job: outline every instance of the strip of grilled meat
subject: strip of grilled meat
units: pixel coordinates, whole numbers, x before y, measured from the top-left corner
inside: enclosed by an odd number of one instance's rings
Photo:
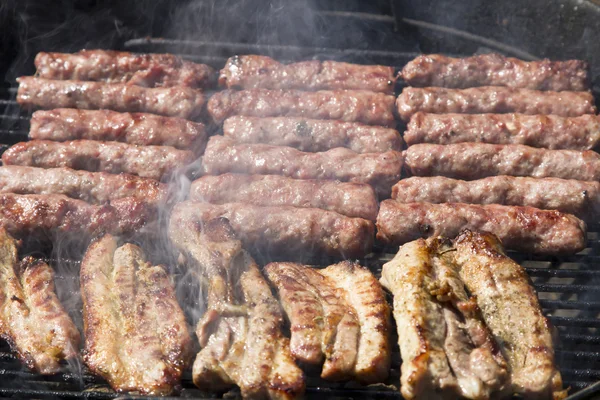
[[[179,383],[183,371],[189,363],[192,353],[192,343],[183,312],[177,302],[171,280],[164,267],[151,265],[140,248],[129,243],[119,247],[115,237],[106,235],[89,246],[81,265],[81,292],[83,303],[84,331],[85,340],[84,361],[92,372],[101,376],[117,391],[138,391],[145,394],[169,395]]]
[[[0,227],[0,336],[8,342],[19,358],[27,367],[43,374],[51,374],[59,372],[62,361],[77,358],[80,339],[79,332],[58,299],[55,292],[53,270],[46,263],[28,257],[19,263],[17,259],[17,243],[4,229]]]
[[[274,175],[248,175],[227,173],[222,175],[214,176],[206,175],[193,182],[190,189],[189,199],[217,204],[238,202],[247,203],[263,206],[290,206],[308,208],[320,208],[325,210],[334,211],[346,216],[363,218],[374,221],[377,215],[378,207],[377,197],[371,186],[366,184],[350,183],[327,180],[303,180]]]
[[[193,381],[199,388],[210,390],[224,390],[234,385],[238,385],[244,398],[292,399],[302,396],[304,389],[304,377],[302,372],[295,364],[290,352],[288,339],[282,334],[283,316],[279,305],[254,261],[242,248],[241,242],[237,240],[227,220],[222,218],[212,219],[201,225],[190,219],[182,220],[173,217],[170,222],[169,235],[172,242],[186,257],[188,266],[207,282],[207,311],[198,323],[196,331],[202,349],[197,355],[193,369]]]
[[[138,145],[152,145],[171,146],[181,149],[193,149],[197,152],[202,152],[206,144],[207,138],[207,133],[203,124],[190,121],[180,118],[167,117],[144,113],[122,113],[106,110],[81,110],[64,108],[45,111],[41,110],[33,113],[30,124],[29,138],[34,139],[61,141],[67,141],[83,139],[103,141],[115,141]]]

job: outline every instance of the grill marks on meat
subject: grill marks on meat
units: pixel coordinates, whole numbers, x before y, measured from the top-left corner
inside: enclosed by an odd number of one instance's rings
[[[301,208],[285,206],[273,207],[263,207],[242,203],[230,203],[219,205],[186,201],[176,205],[173,209],[170,222],[172,227],[183,226],[188,220],[203,223],[215,218],[227,218],[231,226],[246,248],[272,255],[286,255],[286,257],[296,259],[321,254],[348,258],[364,256],[370,252],[373,244],[374,226],[372,222],[359,218],[350,218],[334,212],[313,208]]]
[[[146,87],[156,87],[187,86],[197,88],[211,87],[215,80],[215,71],[207,65],[189,62],[171,54],[138,54],[126,52],[99,50],[85,50],[72,54],[39,52],[35,59],[35,65],[37,69],[37,76],[45,79],[91,81],[102,81],[112,83],[124,83]]]
[[[192,344],[183,312],[177,302],[171,280],[163,266],[153,266],[147,262],[141,248],[128,243],[118,248],[116,238],[107,235],[89,247],[81,266],[81,289],[83,308],[85,341],[84,360],[90,370],[106,379],[116,391],[139,391],[144,394],[169,395],[179,383],[182,372],[190,361]]]
[[[46,264],[28,257],[19,263],[17,259],[17,243],[4,229],[0,227],[0,336],[7,340],[21,361],[29,368],[43,374],[51,374],[59,372],[62,361],[77,358],[80,339],[79,332],[59,301],[55,293],[53,269]]]
[[[390,361],[390,345],[388,340],[389,326],[389,310],[382,289],[372,274],[366,269],[354,263],[345,261],[320,270],[294,263],[270,263],[265,268],[266,276],[277,289],[291,326],[291,351],[295,358],[303,363],[316,364],[323,363],[321,377],[330,380],[344,380],[354,378],[364,383],[380,382],[387,377]]]
[[[432,87],[422,88],[406,87],[397,99],[396,103],[398,113],[403,120],[407,121],[417,112],[435,113],[439,114],[452,113],[478,114],[485,113],[551,114],[566,117],[574,117],[586,114],[596,114],[596,109],[591,92],[574,92],[570,91],[558,92],[548,92],[526,89],[518,89],[502,87],[485,86],[476,88],[462,89],[452,89]]]
[[[111,83],[69,80],[52,80],[25,76],[17,79],[19,85],[17,100],[22,107],[43,109],[66,108],[72,108],[93,110],[106,109],[123,112],[142,112],[189,119],[194,119],[201,114],[204,103],[204,96],[200,91],[187,87],[147,88],[119,83]]]
[[[497,175],[528,176],[537,178],[552,177],[566,179],[575,179],[585,181],[600,181],[600,155],[593,151],[557,150],[540,149],[521,145],[498,145],[478,143],[460,143],[449,145],[421,144],[408,147],[404,154],[407,167],[413,175],[424,176],[433,176],[437,175],[459,179],[472,180]]]
[[[435,204],[429,203],[411,203],[403,204],[393,200],[386,200],[381,203],[377,223],[377,238],[387,245],[400,245],[422,237],[444,236],[453,237],[465,229],[479,230],[494,233],[507,248],[530,253],[547,254],[572,254],[583,250],[586,245],[586,226],[583,221],[572,215],[550,210],[541,210],[530,207],[495,205],[478,205],[458,203]]]
[[[288,147],[275,146],[264,144],[240,144],[221,136],[212,136],[209,141],[203,157],[203,166],[206,174],[215,175],[231,172],[257,174],[267,174],[281,175],[297,179],[331,179],[356,183],[366,183],[371,185],[379,196],[385,197],[389,196],[393,184],[399,180],[403,163],[402,154],[393,150],[383,153],[373,153],[359,154],[347,149],[339,148],[319,153],[307,153]]]
[[[590,80],[588,73],[589,67],[587,62],[579,60],[555,61],[545,60],[528,62],[494,53],[462,58],[453,58],[437,54],[418,56],[404,67],[401,74],[403,79],[410,85],[422,87],[435,86],[454,88],[464,88],[480,86],[505,86],[517,88],[558,91],[580,91],[589,90]]]
[[[403,245],[393,260],[383,266],[381,283],[393,293],[394,315],[398,331],[400,350],[403,361],[401,368],[401,393],[406,399],[421,398],[454,398],[461,396],[472,399],[489,398],[492,392],[503,391],[508,375],[505,361],[499,352],[489,331],[483,321],[474,299],[469,297],[452,261],[447,255],[449,248],[439,239],[419,240]]]
[[[0,192],[4,193],[27,194],[60,194],[94,204],[102,204],[126,197],[132,197],[153,204],[166,202],[168,193],[166,185],[155,180],[124,174],[113,174],[101,172],[91,172],[74,170],[69,168],[53,168],[47,169],[24,166],[7,165],[0,167]]]
[[[401,136],[395,129],[365,125],[359,123],[336,121],[331,121],[289,117],[260,118],[254,117],[234,116],[225,120],[223,126],[223,135],[240,143],[263,143],[280,146],[289,146],[305,152],[320,152],[339,147],[346,147],[358,153],[384,152],[392,150],[401,151],[403,142]]]
[[[566,391],[562,391],[562,380],[554,362],[554,354],[551,324],[543,314],[535,292],[529,283],[527,275],[521,267],[505,255],[498,239],[491,234],[466,231],[460,234],[455,242],[456,250],[455,256],[459,267],[458,271],[468,290],[476,299],[484,319],[508,362],[513,392],[519,393],[526,398],[548,398],[561,399],[566,397]]]
[[[282,64],[269,57],[254,55],[243,55],[229,58],[224,68],[220,71],[219,84],[231,89],[250,89],[254,88],[316,90],[329,89],[346,89],[365,90],[393,94],[396,79],[393,67],[374,65],[360,65],[341,62],[312,60],[288,64]]]
[[[592,221],[600,212],[600,182],[570,180],[555,178],[538,178],[503,176],[490,177],[472,181],[465,181],[437,176],[435,177],[411,177],[400,181],[393,187],[392,198],[401,203],[447,203],[488,204],[498,204],[535,207],[540,209],[555,210],[575,215],[587,221]]]
[[[64,167],[95,172],[122,173],[137,175],[141,177],[159,180],[165,178],[175,170],[184,167],[194,161],[195,157],[192,151],[178,150],[168,146],[138,146],[115,142],[102,142],[91,140],[79,140],[67,142],[58,142],[42,140],[34,140],[18,143],[3,153],[2,158],[4,165],[16,165],[46,168],[57,168]]]
[[[240,115],[256,117],[269,117],[284,116],[331,120],[339,120],[347,122],[360,122],[371,125],[395,126],[393,111],[394,105],[394,96],[366,91],[345,90],[306,92],[294,90],[249,89],[240,91],[226,90],[218,92],[211,97],[207,104],[208,112],[217,124],[234,115]]]
[[[195,359],[193,370],[193,381],[199,388],[211,390],[224,390],[235,384],[239,385],[243,398],[293,399],[302,396],[304,389],[304,377],[302,372],[295,364],[289,349],[289,340],[282,335],[283,316],[279,305],[254,261],[242,248],[241,242],[236,239],[232,229],[226,219],[212,219],[201,225],[189,219],[183,220],[171,218],[169,236],[174,245],[185,255],[189,266],[207,282],[207,311],[198,323],[196,332],[202,348]]]
[[[189,200],[202,201],[217,204],[232,203],[236,202],[252,204],[262,206],[290,206],[306,208],[318,208],[336,212],[351,217],[363,218],[374,221],[377,215],[378,207],[377,197],[370,185],[323,180],[302,180],[274,175],[248,175],[227,173],[222,175],[214,176],[204,176],[193,182],[190,189]]]
[[[420,143],[449,144],[468,142],[479,142],[497,144],[518,144],[551,149],[590,150],[598,146],[600,139],[600,117],[593,115],[584,115],[577,117],[564,117],[553,115],[495,114],[431,114],[419,112],[411,117],[407,130],[404,134],[404,138],[409,146]]]
[[[152,145],[171,146],[181,149],[188,149],[193,148],[200,152],[205,148],[207,136],[204,125],[179,118],[173,118],[144,113],[122,113],[106,110],[55,109],[47,111],[37,111],[32,114],[29,138],[34,139],[60,141],[81,140],[116,141],[136,145]]]

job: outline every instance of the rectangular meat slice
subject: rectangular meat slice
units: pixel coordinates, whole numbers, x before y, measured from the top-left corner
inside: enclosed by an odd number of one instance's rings
[[[466,142],[478,142],[496,144],[519,144],[542,148],[557,149],[590,150],[597,147],[600,141],[600,117],[588,114],[577,117],[564,117],[553,115],[497,114],[433,114],[418,112],[412,116],[403,137],[409,146],[420,143],[451,144]]]
[[[400,177],[403,162],[401,152],[391,151],[383,153],[373,153],[359,154],[345,148],[337,148],[325,152],[315,153],[302,152],[290,147],[283,147],[264,144],[239,144],[228,138],[220,136],[212,136],[209,141],[203,157],[203,167],[206,174],[217,175],[229,172],[285,176],[297,179],[329,179],[370,184],[379,196],[384,197],[390,196],[391,187]]]
[[[11,348],[28,368],[42,374],[53,374],[60,371],[62,362],[77,358],[80,339],[79,332],[60,302],[55,292],[53,269],[45,263],[28,257],[19,262],[17,258],[17,242],[8,234],[4,228],[0,228],[0,336],[10,344]]]
[[[202,201],[217,204],[240,202],[263,206],[290,206],[308,208],[317,208],[336,212],[351,217],[363,218],[374,221],[377,215],[378,204],[376,195],[370,185],[326,180],[304,180],[275,175],[248,175],[227,173],[222,175],[214,176],[207,175],[200,178],[192,183],[189,196],[189,200]],[[1,183],[1,168],[0,170],[0,185]]]
[[[196,331],[201,348],[193,365],[193,382],[203,390],[222,391],[238,384],[243,398],[293,399],[302,397],[305,386],[303,373],[296,365],[290,352],[289,341],[283,334],[283,313],[255,262],[242,248],[227,220],[222,218],[212,219],[201,225],[192,220],[172,219],[169,231],[169,236],[174,246],[184,254],[188,267],[206,283],[206,312],[197,324]]]
[[[585,181],[600,181],[600,155],[593,151],[559,150],[540,149],[522,145],[498,145],[478,143],[459,143],[450,145],[422,144],[411,146],[404,152],[405,161],[407,168],[411,174],[419,176],[433,176],[438,175],[458,179],[473,180],[495,175],[528,176],[538,178],[552,177],[566,179],[573,179]]]
[[[52,168],[48,169],[24,166],[6,165],[0,168],[0,192],[4,193],[27,194],[60,194],[94,204],[104,204],[120,198],[129,197],[135,198],[152,204],[163,203],[167,201],[168,191],[166,185],[155,180],[127,174],[113,174],[101,172],[91,172],[75,170],[68,168]]]
[[[467,231],[460,234],[455,241],[455,259],[459,266],[458,272],[466,287],[475,299],[485,321],[508,363],[510,373],[512,392],[531,399],[537,398],[564,399],[567,395],[567,391],[562,389],[562,379],[554,361],[552,326],[543,314],[535,292],[524,269],[505,254],[498,239],[491,234]]]
[[[530,207],[495,205],[479,205],[456,203],[433,204],[429,203],[400,203],[394,200],[386,200],[381,203],[377,223],[377,239],[388,245],[400,245],[422,237],[444,236],[453,237],[465,229],[480,230],[492,233],[499,237],[506,248],[528,253],[549,254],[570,254],[579,252],[586,247],[586,224],[575,216],[552,210],[541,210]]]
[[[226,90],[214,94],[209,100],[207,105],[208,111],[215,123],[220,124],[229,117],[236,115],[240,115],[256,117],[271,117],[282,116],[332,120],[339,120],[347,122],[359,122],[371,125],[379,125],[393,127],[395,123],[393,112],[395,97],[387,94],[355,90],[343,90],[307,92],[292,90],[249,89],[240,91]]]
[[[33,139],[60,141],[80,140],[117,141],[137,145],[155,145],[170,146],[181,149],[194,149],[198,153],[203,151],[208,137],[205,127],[202,123],[197,123],[180,118],[166,117],[145,113],[122,113],[106,110],[80,110],[68,108],[34,112],[31,119],[29,137]]]
[[[116,239],[108,234],[90,245],[82,261],[80,276],[85,338],[84,361],[92,372],[103,377],[117,391],[138,391],[143,394],[154,395],[169,395],[179,383],[183,371],[189,364],[192,354],[192,342],[183,312],[177,301],[171,280],[164,266],[153,266],[146,260],[142,249],[132,244],[125,244],[119,247]]]
[[[321,377],[330,380],[341,380],[356,379],[364,383],[372,383],[384,381],[389,373],[390,357],[390,345],[388,336],[390,328],[390,312],[381,287],[371,272],[355,263],[345,261],[320,270],[299,264],[284,262],[270,263],[265,268],[266,277],[277,290],[291,327],[291,337],[290,346],[292,354],[296,359],[305,363],[323,365]]]
[[[145,178],[159,180],[166,178],[176,170],[184,167],[194,161],[195,157],[192,151],[178,150],[169,146],[139,146],[116,142],[103,142],[91,140],[80,140],[65,142],[58,142],[42,140],[33,140],[14,145],[3,153],[2,158],[3,165],[16,165],[46,168],[58,168],[63,167],[94,172],[124,173],[136,175]]]
[[[339,147],[345,147],[358,153],[386,152],[391,150],[402,151],[403,142],[401,136],[395,129],[366,125],[358,123],[329,120],[317,120],[298,117],[279,117],[265,118],[238,116],[233,116],[225,120],[223,126],[223,135],[230,138],[239,143],[262,143],[280,146],[289,146],[305,152],[320,152]]]
[[[193,119],[201,115],[205,99],[201,91],[187,87],[148,88],[120,83],[112,83],[70,80],[53,80],[29,76],[17,78],[19,85],[17,100],[22,107],[39,109],[72,108],[95,110],[106,109],[123,112],[142,112],[189,119]]]
[[[227,218],[236,234],[248,249],[264,254],[285,256],[289,259],[299,259],[325,255],[349,258],[359,258],[369,253],[373,244],[374,226],[372,222],[359,218],[350,218],[334,212],[313,208],[300,208],[285,206],[262,207],[243,203],[231,203],[219,205],[186,201],[176,205],[171,213],[170,224],[174,229],[188,221],[206,222],[215,218]]]
[[[393,94],[396,78],[393,67],[374,65],[361,65],[342,62],[310,60],[288,64],[282,64],[269,57],[256,55],[242,55],[229,58],[224,68],[220,71],[219,84],[231,89],[251,89],[255,88],[276,89],[293,89],[306,90],[341,89],[364,90]]]
[[[398,113],[403,120],[407,121],[417,112],[437,113],[441,114],[450,113],[480,114],[485,113],[551,114],[566,117],[574,117],[586,114],[596,114],[593,95],[589,92],[561,91],[563,92],[542,91],[527,89],[519,89],[504,87],[485,86],[476,88],[462,89],[452,89],[433,87],[422,88],[406,87],[397,99],[396,104]]]
[[[584,220],[591,222],[600,214],[600,182],[569,180],[557,178],[539,178],[500,176],[490,177],[472,181],[466,181],[437,176],[433,177],[411,177],[400,181],[393,187],[392,198],[401,203],[447,203],[490,204],[498,204],[535,207],[540,209],[555,210],[575,215]]]
[[[508,382],[507,364],[484,322],[475,300],[469,296],[452,259],[452,249],[441,237],[427,240],[419,239],[402,246],[394,258],[383,266],[381,284],[393,293],[393,310],[398,332],[400,352],[403,361],[401,367],[401,393],[405,399],[452,398],[485,399],[506,397]]]
[[[581,60],[553,61],[546,59],[528,62],[494,53],[462,58],[453,58],[438,54],[420,55],[406,65],[401,72],[401,76],[409,85],[422,87],[437,86],[453,88],[464,88],[480,86],[503,86],[541,90],[562,91],[579,91],[590,90],[589,64]]]
[[[95,49],[93,50],[83,50],[73,54],[40,52],[35,59],[35,65],[37,69],[37,76],[47,79],[62,80],[97,81],[116,83],[124,83],[147,87],[187,86],[197,88],[205,88],[213,86],[215,82],[215,70],[209,66],[186,61],[179,57],[171,54],[143,54]]]

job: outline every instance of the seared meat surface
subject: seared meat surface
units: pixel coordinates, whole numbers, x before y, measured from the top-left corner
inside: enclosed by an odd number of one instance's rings
[[[35,77],[25,76],[17,79],[19,85],[17,100],[22,107],[43,109],[68,108],[95,110],[107,109],[122,112],[142,112],[189,119],[194,119],[201,114],[204,103],[204,95],[200,91],[187,87],[147,88],[119,83],[111,83],[69,80],[52,80]]]
[[[313,60],[287,64],[280,63],[270,57],[255,55],[242,55],[229,58],[224,68],[220,71],[219,84],[231,89],[250,89],[254,88],[316,90],[329,89],[348,89],[365,90],[393,94],[396,79],[393,67],[374,65],[361,65],[342,62]]]
[[[171,279],[163,266],[152,266],[145,258],[143,251],[133,244],[126,244],[120,247],[114,237],[107,235],[89,246],[81,265],[81,293],[83,302],[84,334],[85,339],[84,360],[92,372],[101,376],[117,391],[138,391],[144,394],[169,395],[179,383],[182,372],[190,362],[192,343],[183,312],[177,302]]]
[[[215,123],[219,124],[229,117],[236,115],[240,115],[256,117],[272,117],[281,116],[310,118],[314,119],[337,120],[348,122],[360,122],[371,125],[395,126],[393,111],[395,98],[390,95],[365,91],[351,90],[345,90],[306,92],[295,90],[283,90],[251,89],[241,91],[225,90],[214,94],[208,102],[207,108]]]
[[[420,143],[449,144],[468,142],[478,142],[496,144],[518,144],[541,148],[556,149],[590,150],[598,146],[600,139],[600,117],[588,114],[576,117],[564,117],[553,115],[497,114],[433,114],[418,112],[412,116],[403,137],[409,146]]]
[[[46,168],[57,168],[64,167],[95,172],[126,173],[157,180],[165,178],[176,169],[184,167],[196,159],[192,151],[180,150],[167,146],[138,146],[116,142],[101,142],[93,140],[78,140],[67,142],[57,142],[45,140],[33,140],[14,145],[2,154],[3,165],[16,165]]]
[[[0,336],[8,342],[19,358],[27,367],[41,374],[53,374],[59,372],[63,361],[77,358],[80,339],[79,332],[58,299],[55,292],[53,269],[45,263],[28,257],[19,263],[17,256],[17,243],[4,229],[0,227]]]
[[[377,223],[377,239],[388,245],[401,245],[419,238],[439,236],[454,237],[464,229],[481,230],[495,234],[507,248],[523,252],[545,254],[572,254],[583,250],[586,245],[586,224],[575,216],[552,210],[541,210],[530,207],[495,205],[479,205],[456,203],[433,204],[429,203],[400,203],[394,200],[386,200],[381,203]]]
[[[334,120],[320,120],[297,117],[278,117],[264,118],[241,116],[233,116],[225,120],[223,126],[223,135],[241,143],[262,143],[280,146],[289,146],[305,152],[320,152],[339,147],[345,147],[358,153],[365,153],[384,152],[392,150],[401,151],[403,142],[401,136],[395,129],[383,127],[366,125],[354,122],[346,122]]]
[[[143,54],[95,49],[96,50],[83,50],[73,54],[39,52],[35,59],[35,65],[37,69],[37,76],[48,79],[63,80],[98,81],[153,87],[185,86],[203,88],[213,86],[215,79],[215,70],[207,65],[190,62],[171,54]]]
[[[283,317],[280,307],[254,261],[242,248],[227,220],[222,218],[212,219],[201,225],[190,219],[170,218],[169,236],[172,242],[185,256],[189,267],[206,282],[207,310],[197,326],[196,331],[201,347],[193,366],[193,381],[199,388],[209,390],[224,390],[234,385],[239,385],[243,398],[256,399],[262,398],[281,399],[292,399],[303,396],[304,388],[304,377],[302,372],[295,364],[290,352],[289,341],[282,333]]]
[[[306,208],[318,208],[336,212],[351,217],[357,217],[375,221],[377,215],[378,207],[377,197],[371,186],[364,184],[343,182],[327,180],[296,179],[275,175],[248,175],[227,173],[222,175],[214,176],[206,175],[193,182],[190,189],[189,199],[217,204],[232,203],[236,202],[252,204],[262,206],[290,206]]]
[[[170,146],[181,149],[195,149],[199,152],[203,150],[206,144],[207,136],[204,125],[179,118],[167,117],[144,113],[122,113],[106,110],[81,110],[64,108],[45,111],[41,110],[34,112],[31,119],[29,137],[35,139],[61,141],[81,140],[116,141],[136,145],[153,145]]]
[[[580,91],[589,90],[590,85],[589,66],[587,62],[579,60],[553,61],[546,59],[538,61],[525,61],[510,57],[506,57],[496,53],[490,53],[461,58],[453,58],[438,54],[420,55],[406,65],[401,72],[402,77],[409,85],[422,87],[437,86],[453,88],[465,88],[479,86],[505,86],[519,88],[556,91]]]

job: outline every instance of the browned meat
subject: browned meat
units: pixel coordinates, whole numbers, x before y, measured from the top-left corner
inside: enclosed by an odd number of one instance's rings
[[[384,152],[392,150],[401,150],[403,143],[401,136],[395,129],[365,125],[358,123],[308,119],[296,117],[281,117],[265,118],[234,116],[225,120],[223,126],[223,135],[241,143],[262,143],[280,146],[287,146],[308,152],[320,152],[339,147],[346,147],[358,153]]]
[[[256,55],[243,55],[229,58],[224,68],[220,71],[219,84],[231,89],[251,89],[255,88],[312,90],[335,89],[367,90],[376,92],[393,93],[396,79],[393,67],[374,65],[360,65],[341,62],[312,60],[288,64],[282,64],[269,57]]]
[[[207,310],[197,326],[196,331],[201,347],[194,363],[193,372],[194,383],[202,389],[217,391],[224,390],[234,385],[239,385],[243,398],[254,399],[293,399],[302,396],[305,387],[303,373],[295,364],[290,352],[289,341],[282,333],[283,317],[280,306],[273,296],[255,261],[242,248],[226,219],[218,218],[206,222],[201,230],[195,221],[171,218],[169,236],[174,245],[186,256],[188,267],[205,281],[208,287],[202,291],[206,294]]]
[[[521,145],[498,145],[478,143],[460,143],[449,145],[422,144],[411,146],[406,150],[404,156],[407,167],[413,175],[424,176],[432,176],[439,175],[453,178],[471,180],[497,175],[528,176],[539,178],[550,177],[588,181],[600,181],[600,155],[593,151],[557,150],[540,149]]]
[[[492,177],[471,181],[465,181],[437,176],[435,177],[413,177],[399,181],[392,189],[392,198],[402,203],[424,202],[433,203],[502,204],[506,205],[527,206],[543,209],[556,210],[575,215],[587,221],[591,221],[600,214],[600,182],[569,180],[554,178],[539,178],[500,176]]]
[[[370,185],[326,180],[303,180],[274,175],[246,175],[229,173],[217,176],[205,176],[193,182],[190,189],[189,200],[202,201],[217,204],[238,202],[253,204],[261,206],[290,206],[308,208],[318,208],[337,212],[346,216],[363,218],[374,221],[377,215],[378,207],[377,197]],[[1,182],[1,168],[0,170],[0,184]]]
[[[505,254],[498,239],[490,234],[465,231],[455,241],[456,250],[455,255],[459,267],[458,271],[466,287],[475,299],[484,319],[508,362],[513,392],[519,394],[528,399],[562,399],[566,397],[566,390],[562,390],[562,378],[554,362],[554,354],[551,324],[543,314],[536,295],[523,268]]]
[[[324,361],[321,377],[330,380],[345,380],[354,378],[366,383],[380,382],[388,376],[390,359],[390,347],[388,339],[389,323],[389,310],[382,289],[371,273],[366,269],[349,262],[332,265],[321,271],[303,265],[286,262],[269,263],[265,268],[266,276],[276,288],[290,323],[291,337],[290,345],[292,354],[300,361],[312,364],[320,364]]]
[[[17,100],[22,107],[43,109],[66,108],[74,108],[94,110],[106,109],[124,112],[142,112],[191,119],[197,118],[201,114],[204,103],[204,97],[201,91],[186,87],[154,88],[146,88],[119,83],[112,83],[66,80],[52,80],[28,76],[17,78],[19,85]]]
[[[452,89],[431,87],[425,88],[406,87],[396,101],[398,113],[404,121],[408,121],[416,112],[439,113],[464,113],[469,114],[492,113],[552,114],[567,117],[574,117],[586,114],[596,114],[596,109],[591,92],[574,92],[570,91],[558,92],[548,92],[526,89],[486,86],[477,88],[461,89]]]
[[[552,61],[547,59],[529,62],[496,54],[486,54],[463,58],[453,58],[437,54],[419,56],[405,66],[401,74],[403,78],[409,85],[422,87],[433,86],[439,86],[453,88],[465,88],[479,86],[506,86],[518,88],[558,91],[580,91],[589,90],[590,82],[588,73],[589,67],[588,63],[580,60]]]
[[[319,153],[307,153],[288,147],[273,146],[265,144],[239,144],[228,138],[220,136],[212,136],[209,141],[203,159],[203,166],[206,174],[215,175],[231,172],[258,174],[267,174],[281,175],[299,179],[332,179],[357,183],[366,183],[371,185],[379,196],[387,197],[390,193],[391,187],[400,177],[403,162],[401,152],[391,151],[383,153],[373,153],[359,154],[347,149],[339,148]]]
[[[77,358],[80,339],[79,332],[58,299],[55,293],[53,270],[47,264],[28,257],[19,263],[17,259],[17,242],[0,227],[0,336],[7,340],[22,362],[29,368],[43,374],[59,373],[61,361]]]
[[[431,114],[419,112],[411,117],[407,130],[403,135],[408,145],[422,143],[451,144],[465,142],[479,142],[497,144],[519,144],[542,148],[557,149],[589,150],[597,147],[600,140],[600,117],[593,115],[584,115],[577,117],[564,117],[553,115],[497,114]]]
[[[541,210],[530,207],[495,205],[477,205],[458,203],[435,204],[429,203],[400,203],[394,200],[387,200],[381,203],[377,223],[377,239],[388,245],[400,245],[422,237],[444,236],[453,237],[464,229],[480,230],[496,234],[507,248],[524,252],[543,254],[567,254],[579,252],[586,247],[586,224],[575,216],[557,211]]]
[[[500,398],[506,395],[508,373],[506,363],[483,320],[474,299],[469,297],[460,278],[449,247],[440,238],[426,240],[421,239],[408,243],[401,247],[394,259],[383,266],[381,283],[393,293],[394,315],[398,331],[400,351],[403,362],[401,366],[401,393],[405,399],[421,398],[426,399],[433,398],[452,399],[465,397],[471,399],[488,399],[492,394]]]
[[[171,226],[183,226],[186,221],[205,222],[215,218],[227,218],[237,235],[247,248],[274,255],[285,255],[290,259],[306,258],[311,255],[327,255],[356,258],[369,254],[373,241],[374,227],[372,222],[359,218],[350,218],[334,212],[311,208],[299,208],[286,206],[274,207],[262,207],[248,204],[232,203],[217,205],[186,201],[176,205],[171,215]]]
[[[203,124],[189,121],[184,119],[167,117],[144,113],[122,113],[106,110],[100,110],[54,109],[54,110],[34,112],[31,119],[31,127],[29,133],[30,139],[38,139],[58,141],[66,141],[83,139],[103,141],[115,141],[138,145],[156,145],[171,146],[181,149],[194,149],[200,152],[204,149],[207,139],[207,133]]]
[[[58,142],[42,140],[35,140],[16,144],[3,153],[2,160],[4,165],[16,165],[46,168],[55,168],[64,167],[82,170],[115,173],[126,173],[158,180],[165,178],[177,169],[184,167],[194,161],[195,157],[191,151],[180,150],[167,146],[138,146],[115,142],[102,142],[90,140],[79,140],[67,142]]]
[[[124,174],[113,174],[101,172],[91,172],[74,170],[67,168],[53,168],[47,169],[23,166],[1,166],[0,171],[0,192],[4,193],[27,194],[62,194],[72,198],[82,200],[94,204],[102,204],[125,197],[132,197],[150,203],[165,203],[168,193],[166,185],[155,180]]]
[[[259,117],[269,117],[282,116],[340,120],[348,122],[360,122],[371,125],[395,126],[393,110],[394,106],[394,97],[386,94],[363,91],[348,90],[305,92],[294,90],[286,90],[251,89],[241,91],[226,90],[213,94],[208,103],[208,111],[215,122],[219,124],[229,117],[236,115],[241,115]]]
[[[37,69],[37,76],[48,79],[62,80],[101,81],[151,87],[187,86],[198,88],[212,87],[215,80],[215,73],[214,69],[204,64],[198,64],[184,60],[172,54],[140,54],[125,52],[101,50],[83,50],[73,54],[39,52],[35,59],[35,65]]]
[[[26,237],[32,235],[41,237],[70,234],[78,237],[82,235],[91,236],[106,232],[122,235],[135,233],[155,221],[157,217],[155,208],[147,203],[131,197],[114,200],[110,205],[91,205],[83,201],[56,194],[36,195],[21,195],[9,193],[0,193],[0,226],[7,230],[11,234],[18,237]]]
[[[171,279],[163,266],[154,266],[146,261],[143,251],[132,243],[119,247],[114,237],[106,235],[88,248],[81,264],[81,293],[83,304],[84,334],[85,338],[84,361],[93,373],[100,375],[117,391],[138,391],[144,394],[161,395],[170,394],[179,382],[183,371],[189,364],[192,354],[192,342],[184,315],[176,299]]]

